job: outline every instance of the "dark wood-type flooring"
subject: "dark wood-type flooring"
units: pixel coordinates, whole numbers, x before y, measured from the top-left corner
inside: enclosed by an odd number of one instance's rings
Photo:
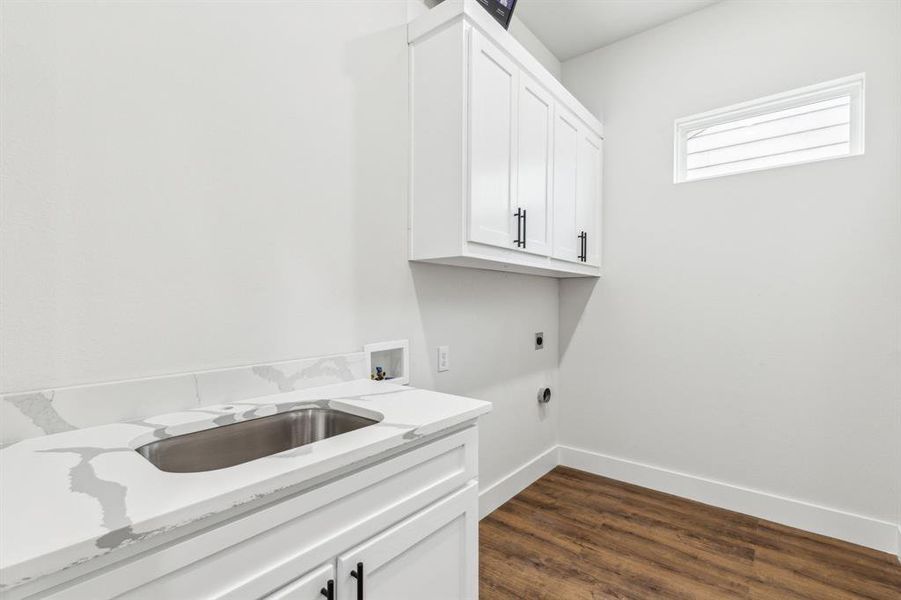
[[[895,556],[752,517],[559,466],[480,522],[480,600],[514,599],[643,599],[693,598],[805,599],[824,600],[860,598],[901,600],[901,568]]]

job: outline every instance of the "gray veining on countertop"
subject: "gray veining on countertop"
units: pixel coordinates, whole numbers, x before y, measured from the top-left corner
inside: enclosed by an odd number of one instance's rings
[[[0,494],[0,588],[6,588],[77,565],[129,545],[316,478],[473,419],[490,410],[490,404],[476,400],[363,379],[212,405],[27,439],[0,449],[0,467],[4,479]],[[134,450],[141,445],[160,439],[310,406],[337,409],[380,421],[374,425],[224,469],[188,474],[162,472]]]
[[[91,464],[91,460],[102,454],[110,452],[129,452],[131,449],[117,448],[69,447],[36,450],[40,453],[70,453],[79,457],[79,462],[69,470],[69,491],[76,493],[85,494],[98,502],[102,516],[101,525],[109,530],[120,526],[124,522],[128,522],[125,501],[126,487],[118,482],[99,478]]]
[[[53,407],[54,390],[53,391],[30,393],[3,398],[11,404],[37,427],[47,434],[56,433],[76,429],[76,427],[62,419]]]

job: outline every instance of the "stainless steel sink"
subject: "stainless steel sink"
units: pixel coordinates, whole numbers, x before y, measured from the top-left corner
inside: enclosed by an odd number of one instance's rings
[[[135,450],[162,471],[181,473],[209,471],[229,467],[369,426],[378,421],[337,410],[322,408],[305,408],[249,420],[152,442]]]

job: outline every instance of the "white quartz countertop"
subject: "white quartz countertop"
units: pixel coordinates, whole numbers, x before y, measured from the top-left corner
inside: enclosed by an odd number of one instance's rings
[[[137,421],[99,426],[28,439],[0,450],[0,591],[109,553],[184,525],[320,477],[475,418],[490,411],[491,403],[365,379],[164,415]],[[330,407],[381,421],[377,424],[225,469],[195,473],[163,473],[134,450],[155,440],[295,409],[306,406]]]

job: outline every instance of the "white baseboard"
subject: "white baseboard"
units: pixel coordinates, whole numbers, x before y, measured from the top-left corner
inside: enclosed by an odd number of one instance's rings
[[[765,519],[789,526],[843,540],[885,552],[901,555],[901,525],[775,495],[755,490],[576,448],[560,445],[559,450],[559,464],[614,479],[701,502],[710,505]]]
[[[765,519],[789,526],[839,539],[896,555],[901,562],[901,525],[756,490],[577,448],[559,445],[546,450],[479,493],[479,519],[483,518],[558,465],[562,465],[726,509]]]
[[[483,518],[558,465],[558,446],[554,446],[519,467],[489,487],[479,493],[479,519]]]
[[[897,555],[899,563],[901,563],[901,523],[899,523],[897,533]]]

